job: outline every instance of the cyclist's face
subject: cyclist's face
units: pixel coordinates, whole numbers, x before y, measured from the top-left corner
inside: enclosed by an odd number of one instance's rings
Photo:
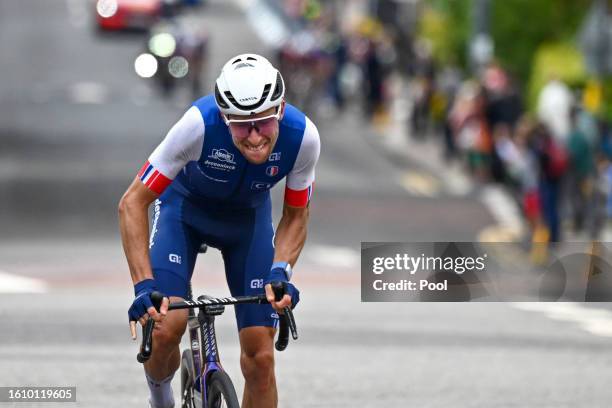
[[[279,128],[277,108],[272,108],[256,115],[249,117],[250,121],[246,122],[231,122],[232,119],[245,119],[244,117],[231,115],[227,118],[230,119],[229,128],[232,135],[233,143],[250,163],[257,164],[265,163],[272,152],[278,137]]]

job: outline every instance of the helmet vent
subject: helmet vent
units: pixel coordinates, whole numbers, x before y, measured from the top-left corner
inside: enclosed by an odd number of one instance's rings
[[[284,91],[282,78],[280,73],[277,73],[275,88],[271,98],[271,100],[275,100],[279,98],[283,93],[283,91]]]
[[[229,107],[225,101],[222,98],[217,85],[215,83],[215,98],[217,103],[221,108],[225,109],[229,109]]]
[[[257,59],[253,57],[247,57],[246,60],[250,60],[257,61]]]
[[[231,63],[234,64],[235,64],[242,61],[242,59],[240,58],[238,58]]]
[[[248,63],[243,62],[237,65],[236,65],[234,69],[237,70],[241,68],[250,67],[254,67],[253,65]]]

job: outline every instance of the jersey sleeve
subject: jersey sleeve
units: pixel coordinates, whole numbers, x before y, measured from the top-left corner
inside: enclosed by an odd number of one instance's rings
[[[320,151],[320,139],[318,131],[316,127],[310,119],[306,117],[306,123],[301,145],[293,168],[287,176],[285,192],[285,203],[290,206],[295,207],[306,207],[311,199],[315,176],[315,167],[319,157]]]
[[[161,194],[187,163],[198,159],[201,154],[204,140],[204,123],[198,108],[193,106],[183,116],[169,131],[161,143],[157,146],[139,172],[138,177],[146,186],[157,194]]]

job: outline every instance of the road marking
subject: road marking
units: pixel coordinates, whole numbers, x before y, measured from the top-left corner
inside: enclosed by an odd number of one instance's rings
[[[81,28],[85,26],[87,21],[87,3],[82,0],[66,0],[66,4],[68,12],[70,22],[74,27]]]
[[[102,84],[94,82],[80,82],[71,85],[68,90],[70,99],[73,103],[82,104],[102,104],[106,102],[108,98],[108,92],[107,87]]]
[[[520,238],[519,231],[515,228],[510,227],[502,225],[492,225],[484,228],[479,232],[477,238],[479,242],[517,242]]]
[[[510,241],[515,242],[523,235],[524,229],[523,219],[517,205],[498,187],[492,186],[488,186],[483,189],[479,200],[486,206],[491,214],[498,224],[492,228],[489,227],[482,231],[479,237],[479,241],[486,241],[490,242],[502,239],[506,242]]]
[[[582,329],[594,335],[605,337],[612,337],[612,311],[604,309],[587,307],[579,303],[568,302],[548,303],[535,303],[528,302],[524,303],[513,303],[512,306],[520,310],[543,313],[550,319],[575,323]]]
[[[254,1],[255,0],[234,0],[233,3],[238,6],[241,10],[245,11],[246,10],[251,6]]]
[[[428,197],[436,197],[440,192],[440,182],[434,177],[425,173],[419,172],[404,172],[401,176],[399,182],[402,187],[409,192],[416,195]]]
[[[457,196],[465,196],[472,190],[473,184],[469,177],[462,173],[463,172],[459,169],[457,167],[455,171],[448,171],[443,177],[445,183],[446,189],[448,193]],[[452,164],[448,165],[452,167]]]
[[[47,285],[44,281],[36,279],[10,274],[0,271],[0,293],[45,293],[48,289]]]
[[[351,248],[335,246],[320,246],[314,245],[307,252],[312,261],[324,265],[331,267],[346,268],[358,268],[360,264],[360,256],[359,252]]]

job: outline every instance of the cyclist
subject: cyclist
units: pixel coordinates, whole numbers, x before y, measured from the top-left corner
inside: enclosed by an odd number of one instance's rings
[[[216,81],[214,93],[198,100],[170,130],[164,139],[152,153],[120,201],[119,212],[121,235],[135,290],[135,298],[128,312],[132,337],[135,338],[136,320],[143,324],[149,316],[158,322],[153,338],[155,351],[144,367],[150,390],[149,404],[154,408],[168,408],[174,405],[170,382],[180,363],[179,344],[187,323],[187,312],[181,309],[166,315],[168,302],[186,298],[197,253],[201,243],[220,249],[223,256],[227,281],[233,296],[254,294],[264,289],[271,305],[239,305],[235,308],[241,348],[241,366],[245,381],[242,407],[277,407],[277,395],[274,371],[273,337],[280,310],[299,301],[299,291],[290,283],[291,271],[305,243],[310,201],[320,146],[319,134],[311,120],[284,100],[285,89],[282,76],[265,58],[254,54],[242,54],[231,59],[223,67]],[[283,213],[275,233],[272,223],[269,189],[286,176]],[[281,301],[275,303],[270,281],[286,281],[287,293]],[[155,289],[166,295],[159,314],[151,305],[150,295]],[[150,237],[148,229],[148,206],[154,202],[154,214]]]

